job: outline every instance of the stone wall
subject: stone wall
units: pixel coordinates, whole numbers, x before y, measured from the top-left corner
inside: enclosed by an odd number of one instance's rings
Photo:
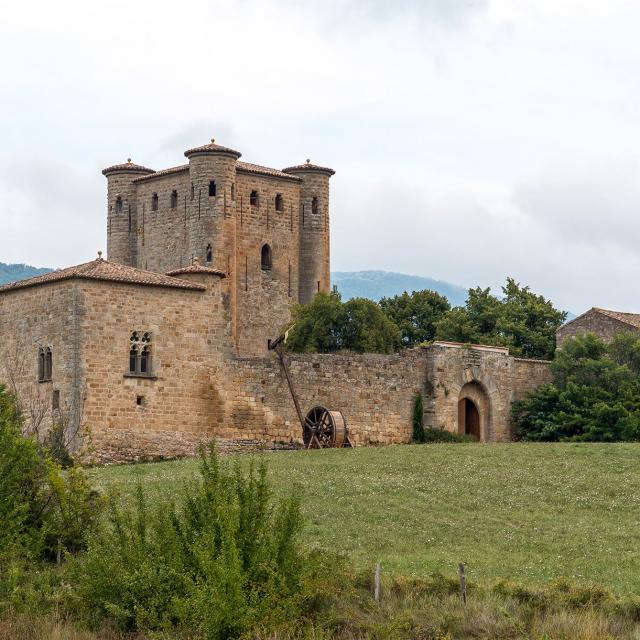
[[[471,346],[454,343],[435,343],[426,350],[428,395],[425,400],[425,423],[456,433],[463,433],[463,425],[459,423],[458,404],[462,399],[469,398],[480,411],[480,439],[484,441],[507,441],[511,439],[510,418],[511,404],[528,390],[549,379],[548,362],[523,360],[510,357],[508,349],[477,345]]]
[[[213,275],[184,276],[202,280],[209,287],[205,292],[104,282],[82,282],[77,285],[81,291],[84,312],[82,324],[82,357],[87,392],[82,421],[99,461],[147,459],[193,454],[196,443],[212,437],[220,423],[223,412],[213,381],[225,358],[229,358],[230,330],[228,304],[221,283],[225,280]],[[130,336],[134,331],[151,333],[151,376],[133,376],[129,374]]]
[[[63,282],[5,292],[0,298],[0,383],[19,396],[28,428],[36,428],[43,436],[54,423],[63,423],[70,438],[78,430],[78,409],[81,404],[84,371],[80,359],[82,309],[79,303],[79,293],[76,284]],[[52,351],[52,375],[50,381],[38,382],[38,352],[41,347],[49,347]],[[57,408],[54,403],[54,393],[57,397]]]
[[[585,333],[593,333],[606,341],[611,341],[617,333],[628,331],[634,331],[633,327],[626,323],[606,315],[600,312],[596,308],[591,310],[560,327],[556,333],[556,343],[559,348],[565,341],[577,335]]]

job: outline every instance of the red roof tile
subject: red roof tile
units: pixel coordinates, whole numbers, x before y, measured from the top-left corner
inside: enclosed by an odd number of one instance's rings
[[[640,314],[636,313],[622,312],[593,307],[592,311],[598,312],[602,314],[615,319],[619,321],[632,326],[636,328],[640,328]]]
[[[103,175],[107,176],[114,173],[133,172],[131,173],[155,173],[154,170],[137,164],[132,163],[130,158],[127,163],[113,165],[104,169],[102,172]]]
[[[226,277],[226,273],[220,270],[205,266],[196,262],[188,267],[181,268],[167,272],[166,276],[176,276],[186,274],[205,274],[214,275],[222,277]]]
[[[51,272],[46,274],[0,286],[0,294],[20,289],[71,279],[93,280],[162,287],[196,290],[202,291],[206,289],[201,285],[157,273],[140,270],[113,262],[106,261],[100,257],[90,262]]]
[[[148,181],[156,178],[188,171],[190,165],[186,164],[182,165],[157,171],[150,175],[145,175],[134,179],[133,182],[137,183],[144,181]]]
[[[230,148],[215,144],[212,139],[211,143],[190,149],[184,152],[184,155],[188,158],[194,155],[199,155],[212,153],[213,154],[220,154],[233,155],[239,158],[243,154]]]
[[[294,173],[306,171],[321,173],[331,176],[335,174],[334,170],[330,168],[313,164],[312,165],[308,159],[305,164],[299,165],[294,166],[283,169],[283,172],[288,173]]]
[[[301,178],[276,169],[250,163],[242,162],[237,162],[236,167],[238,171],[246,173],[265,175],[285,179],[301,181]]]

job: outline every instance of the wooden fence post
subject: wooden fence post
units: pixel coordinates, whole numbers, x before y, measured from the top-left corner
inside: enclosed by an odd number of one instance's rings
[[[459,563],[458,572],[459,573],[460,589],[461,599],[466,606],[466,580],[464,563]]]

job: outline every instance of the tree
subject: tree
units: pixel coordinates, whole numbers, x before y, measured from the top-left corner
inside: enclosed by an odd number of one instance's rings
[[[637,369],[640,352],[640,336],[620,334],[609,346],[593,334],[579,335],[563,345],[551,366],[553,382],[541,386],[513,406],[512,414],[516,437],[523,440],[546,441],[623,441],[640,439],[640,380]]]
[[[343,304],[337,291],[329,294],[321,293],[317,294],[312,302],[306,305],[298,305],[293,312],[293,327],[289,330],[286,344],[288,351],[310,353],[325,353],[343,350],[352,350],[358,352],[390,353],[400,346],[400,332],[397,326],[386,316],[375,302],[362,298],[354,298]]]
[[[563,323],[566,318],[566,313],[555,309],[550,301],[530,291],[529,287],[522,286],[513,279],[508,277],[506,284],[502,289],[503,298],[492,296],[489,288],[483,289],[479,287],[469,290],[469,294],[465,307],[454,308],[445,314],[436,326],[436,339],[468,343],[478,343],[508,347],[512,355],[521,357],[553,359],[555,347],[555,332]]]
[[[428,290],[423,290],[410,293],[405,292],[400,295],[381,299],[379,303],[386,316],[400,328],[402,346],[411,348],[421,343],[432,341],[435,337],[436,323],[441,320],[445,313],[451,309],[447,298],[434,291]]]

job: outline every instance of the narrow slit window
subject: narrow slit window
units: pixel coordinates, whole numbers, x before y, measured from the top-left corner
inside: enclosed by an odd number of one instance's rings
[[[215,181],[210,181],[209,184],[209,197],[211,197],[216,196],[216,192],[217,190]]]
[[[275,207],[276,211],[280,211],[278,212],[284,211],[284,202],[282,194],[277,194],[275,198]]]
[[[173,190],[171,193],[170,201],[170,205],[171,209],[173,209],[177,208],[178,204],[178,194],[177,190]]]
[[[190,199],[193,200],[194,200],[195,194],[195,190],[194,185],[195,184],[191,183],[190,194]]]
[[[319,206],[318,199],[317,197],[313,197],[312,200],[312,213],[314,214],[318,214],[319,210]]]
[[[131,347],[129,354],[129,373],[133,374],[137,373],[138,349],[135,345]]]
[[[150,357],[149,346],[144,346],[141,352],[140,359],[140,374],[148,374],[149,372]]]
[[[233,182],[231,185],[231,200],[234,201],[236,196],[235,193],[235,185]]]
[[[264,244],[261,250],[261,266],[262,270],[266,271],[271,270],[272,266],[272,253],[271,248],[268,244]]]
[[[158,209],[158,195],[157,193],[153,193],[151,200],[151,210],[153,211],[157,211]]]
[[[256,208],[259,204],[259,195],[257,190],[253,190],[250,194],[250,205],[252,206],[256,206]]]
[[[119,195],[116,199],[115,206],[115,210],[116,214],[122,214],[123,210],[123,201],[122,199]]]
[[[45,380],[45,356],[44,349],[40,348],[38,351],[38,381],[41,382]]]
[[[43,347],[39,349],[38,356],[38,378],[39,382],[49,382],[52,378],[52,370],[53,366],[52,355],[52,351],[51,347]]]
[[[211,244],[208,244],[206,248],[206,258],[205,258],[207,263],[211,263],[212,261],[212,248]]]

